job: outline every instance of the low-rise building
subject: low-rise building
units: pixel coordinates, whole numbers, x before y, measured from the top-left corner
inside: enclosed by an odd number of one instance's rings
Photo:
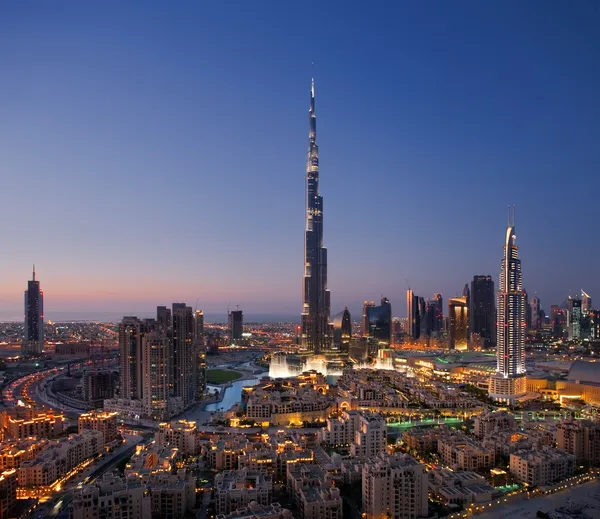
[[[64,416],[50,411],[39,411],[33,408],[20,406],[2,411],[2,424],[7,437],[18,439],[23,439],[32,437],[49,439],[58,437],[63,433],[64,427]]]
[[[590,465],[596,465],[600,464],[600,424],[595,422],[589,421],[568,419],[563,421],[557,425],[556,432],[556,445],[558,449],[561,449],[575,456],[577,464]]]
[[[533,451],[521,451],[511,454],[510,459],[510,473],[516,478],[532,487],[546,486],[569,477],[575,472],[575,456],[564,451],[548,447],[542,449]]]
[[[490,412],[488,411],[475,416],[474,421],[474,432],[475,436],[481,439],[493,433],[503,431],[513,431],[518,428],[517,423],[513,415],[506,411],[498,411]]]
[[[283,508],[279,503],[275,503],[265,506],[253,501],[245,508],[234,511],[227,515],[223,514],[217,515],[215,519],[293,519],[292,513],[287,509]]]
[[[299,511],[299,519],[342,519],[342,501],[339,489],[333,485],[333,478],[320,467],[312,464],[298,463],[287,467],[287,487],[292,499]]]
[[[479,503],[488,501],[500,493],[495,488],[488,484],[483,476],[471,471],[454,471],[444,468],[438,468],[428,473],[429,483],[429,490],[437,496],[443,503],[448,504]]]
[[[44,439],[31,439],[27,440],[8,440],[0,443],[0,471],[3,471],[15,468],[19,468],[23,462],[33,459],[48,445],[48,440]]]
[[[33,459],[23,462],[18,470],[19,487],[22,491],[21,497],[32,495],[37,491],[47,492],[56,481],[67,474],[78,465],[87,459],[102,453],[104,443],[103,434],[99,431],[86,430],[79,434],[72,434],[67,439],[53,441]]]
[[[488,448],[469,438],[461,434],[442,435],[438,441],[438,452],[443,465],[451,468],[455,470],[477,471],[491,468],[495,463],[495,449]]]
[[[179,519],[192,512],[195,505],[195,490],[196,486],[194,477],[187,474],[185,469],[180,469],[176,474],[160,473],[153,476],[145,482],[146,487],[150,493],[151,499],[151,508],[152,516],[164,519]]]
[[[189,421],[182,420],[174,422],[166,422],[160,423],[155,438],[157,445],[169,445],[177,448],[181,453],[195,455],[200,452],[200,441],[195,421]]]
[[[215,478],[215,492],[214,496],[216,505],[216,514],[228,514],[238,509],[246,507],[250,502],[255,501],[260,504],[266,506],[272,502],[273,488],[273,484],[271,475],[264,471],[251,471],[247,469],[242,469],[238,470],[228,470],[217,474]]]
[[[4,519],[5,518],[13,517],[12,513],[14,510],[16,502],[17,480],[18,475],[16,469],[3,471],[0,475],[0,518]]]
[[[116,519],[151,518],[151,497],[145,486],[138,479],[125,480],[106,472],[94,485],[87,485],[80,489],[75,490],[71,507],[71,519],[97,519],[101,518]]]
[[[367,517],[375,519],[384,519],[388,517],[411,519],[428,516],[428,483],[425,466],[419,463],[413,458],[405,454],[395,455],[380,454],[379,456],[365,463],[363,467],[362,481],[363,497],[363,510]]]
[[[138,445],[135,453],[130,459],[125,468],[124,473],[126,477],[133,476],[138,478],[145,483],[152,477],[158,474],[169,474],[173,469],[178,451],[176,447],[161,446],[150,444],[144,446]]]
[[[104,437],[104,443],[109,444],[118,439],[117,422],[117,413],[98,410],[93,410],[79,416],[78,421],[78,432],[81,432],[85,430],[93,430],[102,432]]]

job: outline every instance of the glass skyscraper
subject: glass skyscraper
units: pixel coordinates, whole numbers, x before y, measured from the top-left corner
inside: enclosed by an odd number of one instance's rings
[[[301,350],[306,353],[319,354],[331,350],[332,339],[329,335],[330,301],[330,294],[327,288],[327,250],[323,245],[323,198],[319,193],[318,187],[319,177],[319,166],[318,149],[316,137],[315,90],[313,79],[311,89],[309,115],[309,140],[306,173],[306,195],[305,268],[303,279],[303,301],[301,321]]]

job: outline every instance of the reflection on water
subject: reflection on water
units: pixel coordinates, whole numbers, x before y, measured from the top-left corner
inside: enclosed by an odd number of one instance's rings
[[[294,355],[273,355],[271,359],[269,374],[269,378],[284,378],[296,376],[305,371],[312,370],[319,372],[328,377],[328,381],[333,380],[343,374],[343,369],[349,366],[343,362],[334,360],[329,360],[323,356],[313,356],[305,358]],[[372,364],[365,361],[353,365],[354,369],[366,368],[392,370],[394,369],[392,358],[383,358],[377,357]]]
[[[265,376],[267,372],[258,374],[256,378],[236,381],[231,383],[231,386],[226,388],[222,401],[206,405],[205,411],[216,411],[221,410],[225,411],[232,407],[235,404],[241,401],[241,393],[243,387],[256,385],[259,382],[261,377]]]

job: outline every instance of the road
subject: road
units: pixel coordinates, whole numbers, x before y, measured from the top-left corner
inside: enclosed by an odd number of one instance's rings
[[[123,460],[131,456],[135,449],[136,445],[142,441],[142,437],[132,437],[127,438],[128,446],[122,446],[120,450],[113,453],[107,458],[104,458],[102,464],[96,467],[86,476],[86,471],[67,483],[64,491],[58,494],[52,499],[37,509],[32,516],[35,519],[40,519],[48,517],[59,519],[69,519],[69,512],[68,508],[73,499],[74,492],[79,484],[85,477],[89,478],[86,484],[91,484],[100,478],[107,472],[111,470]]]

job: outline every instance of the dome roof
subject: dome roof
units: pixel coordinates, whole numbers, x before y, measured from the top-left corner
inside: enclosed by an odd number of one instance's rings
[[[600,384],[600,363],[577,360],[572,364],[567,377],[567,380],[572,381],[577,381],[581,383],[586,383]]]

